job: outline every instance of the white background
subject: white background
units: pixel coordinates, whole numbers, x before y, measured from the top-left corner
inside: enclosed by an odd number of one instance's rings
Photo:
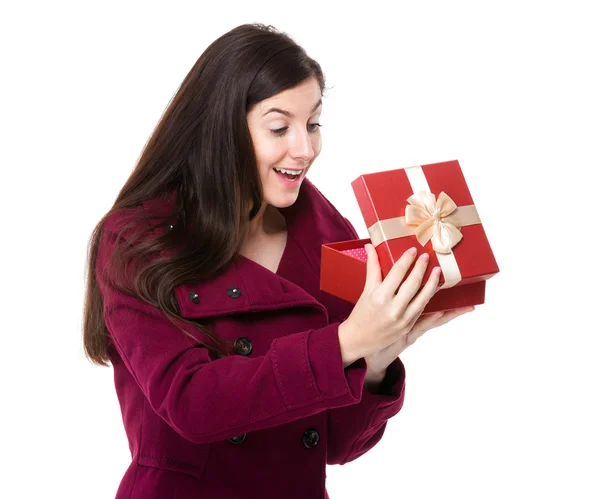
[[[1,191],[2,421],[0,497],[112,498],[130,458],[110,368],[95,367],[82,355],[81,328],[87,244],[91,229],[110,207],[178,84],[210,42],[241,23],[264,22],[290,34],[324,69],[328,88],[322,112],[323,151],[308,176],[358,229],[361,237],[368,237],[349,182],[362,173],[455,159],[459,160],[501,270],[488,284],[486,302],[473,313],[428,333],[401,355],[407,369],[406,403],[400,413],[389,421],[383,440],[368,453],[348,465],[327,467],[331,499],[370,497],[435,498],[600,498],[600,443],[598,307],[598,185],[600,117],[600,19],[589,2],[368,2],[364,4],[304,2],[164,2],[3,2],[0,12],[1,88]]]

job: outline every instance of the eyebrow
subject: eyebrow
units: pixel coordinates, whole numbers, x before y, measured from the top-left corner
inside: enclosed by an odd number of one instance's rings
[[[266,112],[262,115],[263,117],[272,112],[277,112],[283,114],[288,117],[293,118],[293,114],[288,111],[277,108],[271,108]],[[311,113],[315,111],[322,103],[322,99],[319,99],[319,100],[312,109]]]

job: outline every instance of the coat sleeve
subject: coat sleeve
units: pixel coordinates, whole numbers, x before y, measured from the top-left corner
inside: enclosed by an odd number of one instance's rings
[[[355,460],[372,448],[381,440],[387,424],[387,420],[397,414],[401,409],[404,402],[405,380],[405,368],[399,356],[389,365],[384,379],[380,385],[377,393],[372,393],[363,387],[360,403],[333,409],[329,411],[329,423],[327,464],[343,464]],[[350,232],[350,238],[359,239],[358,233],[347,218],[343,218]],[[349,305],[348,314],[353,306]]]
[[[194,344],[154,306],[142,300],[120,292],[100,273],[117,238],[112,232],[103,231],[100,240],[96,270],[96,276],[103,302],[105,323],[116,350],[154,411],[181,436],[195,443],[206,443],[232,437],[239,434],[276,426],[326,410],[356,404],[361,400],[367,364],[362,358],[344,369],[338,337],[338,323],[276,338],[265,355],[255,357],[233,356],[211,359],[206,348]]]
[[[381,439],[384,433],[388,419],[397,414],[403,406],[405,385],[405,369],[399,357],[388,367],[385,377],[381,384],[377,393],[372,393],[363,387],[361,399],[359,403],[349,406],[331,409],[329,413],[327,452],[327,464],[345,464],[358,458],[376,445]]]

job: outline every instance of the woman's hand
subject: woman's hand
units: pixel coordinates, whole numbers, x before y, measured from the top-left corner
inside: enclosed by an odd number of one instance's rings
[[[439,282],[440,267],[434,268],[427,282],[421,287],[427,264],[427,252],[415,261],[417,251],[416,247],[406,251],[393,265],[385,278],[383,279],[376,251],[372,244],[366,244],[367,258],[367,269],[364,289],[359,299],[346,320],[340,324],[338,332],[343,364],[345,368],[358,359],[369,357],[393,344],[409,333],[410,329],[435,292]],[[414,268],[409,271],[414,262]]]
[[[412,344],[427,331],[445,324],[458,317],[474,310],[476,307],[470,306],[457,309],[425,314],[420,313],[412,319],[410,326],[410,330],[407,334],[402,336],[392,344],[373,354],[365,357],[368,369],[365,381],[365,385],[371,386],[375,385],[382,380],[388,367],[399,355],[403,351]]]

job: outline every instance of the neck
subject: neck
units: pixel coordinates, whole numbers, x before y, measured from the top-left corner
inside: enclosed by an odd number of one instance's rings
[[[264,202],[258,213],[249,224],[246,240],[255,240],[270,236],[285,230],[286,226],[285,219],[279,210],[275,207]]]

